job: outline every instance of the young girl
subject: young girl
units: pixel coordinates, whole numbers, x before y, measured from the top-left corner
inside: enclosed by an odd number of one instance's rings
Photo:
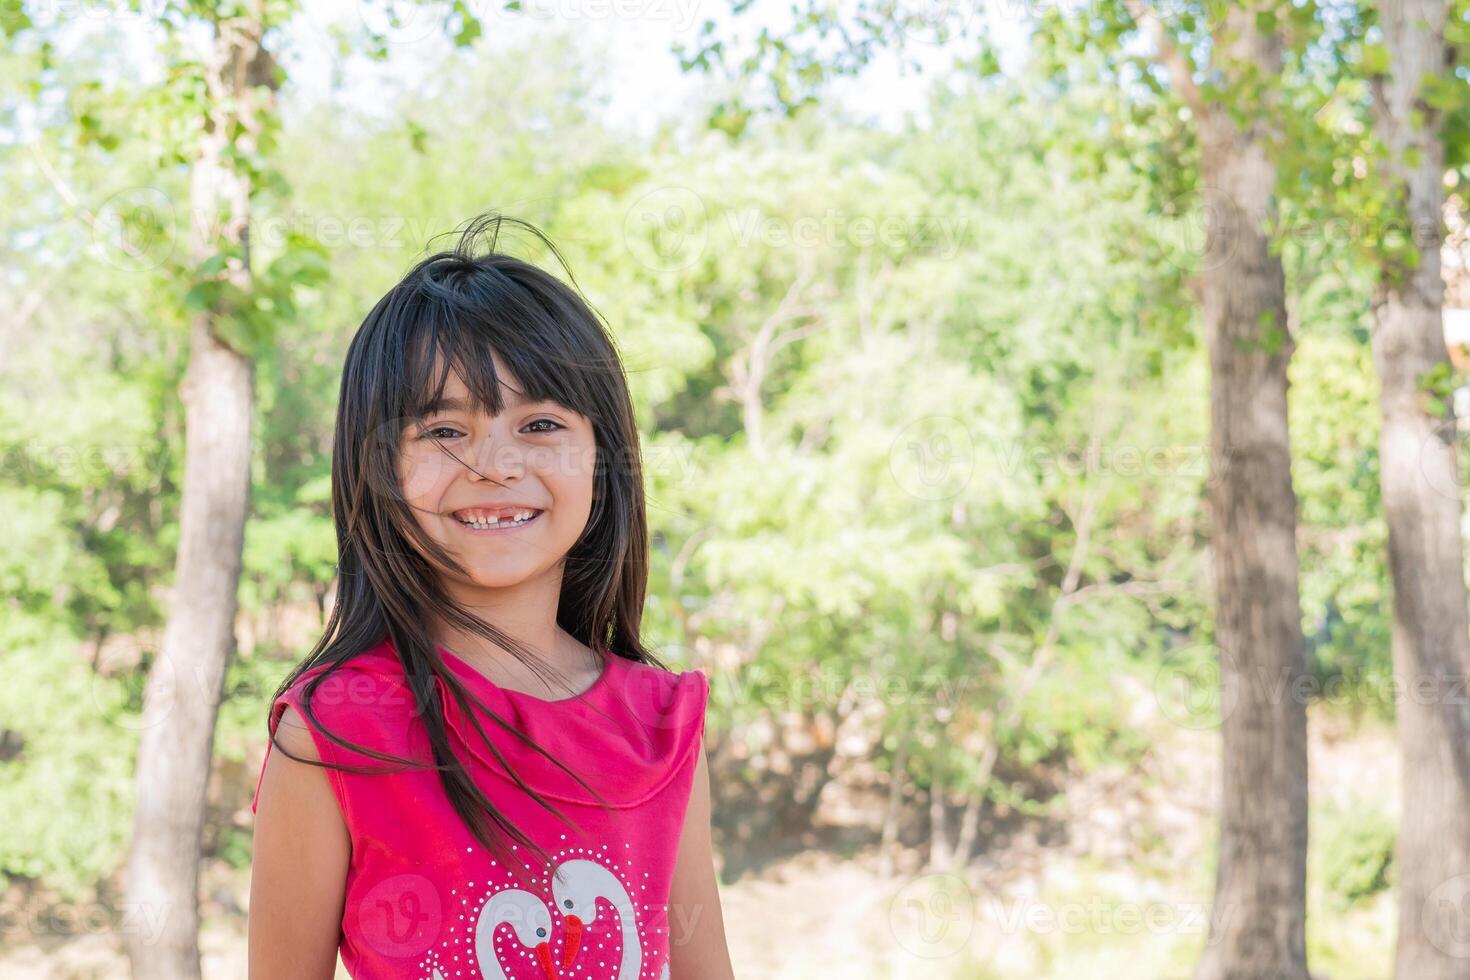
[[[542,270],[495,250],[502,217],[484,215],[467,226],[454,249],[420,261],[368,314],[346,353],[333,453],[332,496],[339,551],[338,593],[322,641],[279,687],[268,718],[271,741],[258,783],[249,926],[249,976],[254,980],[329,980],[338,954],[352,977],[409,980],[576,978],[591,980],[728,980],[732,977],[711,853],[709,787],[702,739],[709,680],[700,670],[672,674],[639,640],[648,573],[647,526],[634,411],[613,342],[577,292]]]

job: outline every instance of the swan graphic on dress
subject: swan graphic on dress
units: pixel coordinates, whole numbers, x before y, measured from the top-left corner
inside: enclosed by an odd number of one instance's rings
[[[598,920],[597,898],[610,902],[621,926],[622,954],[615,980],[638,980],[642,973],[643,954],[632,902],[624,885],[613,873],[595,861],[578,858],[559,864],[552,877],[552,894],[556,909],[564,916],[566,935],[561,967],[570,967],[576,960],[586,928]],[[550,950],[551,914],[543,899],[524,889],[507,889],[491,896],[480,911],[475,931],[475,954],[482,975],[488,980],[508,980],[494,948],[495,933],[501,924],[510,922],[521,945],[531,950],[549,980],[558,978]],[[669,980],[669,963],[663,963],[658,980]],[[436,967],[432,972],[432,980],[446,980]]]
[[[524,889],[507,889],[492,896],[481,909],[477,922],[475,936],[475,954],[482,975],[488,980],[508,980],[494,949],[494,939],[497,928],[503,923],[511,924],[517,939],[525,947],[533,950],[535,957],[549,980],[557,980],[550,950],[551,915],[543,899]]]
[[[642,945],[636,926],[632,902],[619,879],[600,864],[586,859],[573,859],[559,865],[553,878],[552,890],[556,908],[566,919],[567,937],[561,966],[568,967],[575,961],[585,927],[596,921],[598,914],[596,899],[603,898],[612,904],[619,919],[622,937],[622,957],[615,980],[638,980],[642,971]]]

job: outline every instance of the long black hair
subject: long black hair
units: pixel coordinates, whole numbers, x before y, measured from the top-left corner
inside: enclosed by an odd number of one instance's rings
[[[608,329],[575,289],[534,265],[498,250],[502,223],[523,227],[543,243],[572,276],[557,247],[530,223],[489,212],[466,223],[453,247],[420,260],[369,312],[348,347],[341,384],[331,467],[332,507],[338,546],[338,591],[321,640],[275,691],[279,698],[309,669],[327,666],[302,689],[306,720],[336,743],[375,758],[417,768],[435,768],[449,802],[478,840],[512,867],[504,839],[520,842],[550,864],[547,853],[501,813],[472,780],[451,746],[435,685],[443,684],[497,760],[528,795],[562,820],[566,817],[513,773],[466,703],[467,699],[512,736],[531,746],[601,799],[583,779],[478,699],[443,663],[430,632],[433,621],[484,637],[539,674],[547,668],[533,651],[460,605],[443,587],[430,560],[462,573],[463,568],[423,531],[404,498],[398,476],[401,431],[441,395],[450,370],[458,374],[478,405],[498,415],[503,404],[492,351],[523,386],[524,398],[554,401],[591,420],[597,444],[592,509],[583,533],[564,559],[557,624],[580,642],[630,660],[668,669],[640,640],[640,625],[648,575],[648,533],[638,434],[626,377]],[[433,765],[346,742],[319,724],[310,706],[312,694],[332,673],[388,637],[397,650],[432,749]],[[392,772],[309,760],[297,760],[353,772]]]

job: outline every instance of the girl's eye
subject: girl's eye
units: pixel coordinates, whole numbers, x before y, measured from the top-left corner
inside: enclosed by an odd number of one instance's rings
[[[464,435],[453,428],[446,426],[436,426],[424,430],[423,438],[441,438],[437,433],[450,433],[442,438],[453,438]],[[566,428],[550,419],[539,419],[529,423],[527,427],[544,424],[550,428],[532,430],[539,433],[546,433]]]

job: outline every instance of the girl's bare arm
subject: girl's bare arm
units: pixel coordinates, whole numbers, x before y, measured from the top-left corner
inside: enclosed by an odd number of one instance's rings
[[[331,980],[335,975],[350,845],[346,823],[330,785],[327,769],[294,761],[273,748],[265,764],[255,818],[248,928],[248,980]],[[320,758],[310,733],[295,710],[287,706],[278,722],[277,740],[294,755],[315,760]]]
[[[701,743],[671,888],[669,915],[671,970],[669,980],[734,980],[726,939],[716,877],[713,862],[711,832],[711,795],[705,750]]]

